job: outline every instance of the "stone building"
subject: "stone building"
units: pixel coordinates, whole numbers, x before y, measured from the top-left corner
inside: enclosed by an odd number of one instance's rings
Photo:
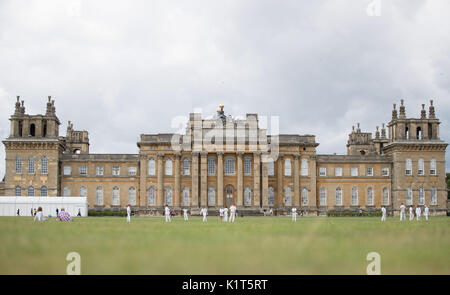
[[[399,115],[395,105],[387,131],[383,123],[381,130],[377,127],[373,138],[371,132],[362,132],[359,125],[351,131],[347,145],[347,155],[317,155],[316,150],[318,144],[314,135],[281,134],[271,136],[261,125],[257,114],[249,114],[243,119],[226,116],[222,105],[213,119],[203,119],[200,113],[191,113],[184,134],[141,134],[138,146],[139,154],[90,154],[88,131],[76,131],[69,120],[66,136],[59,136],[60,122],[56,115],[54,102],[49,96],[45,115],[29,115],[25,113],[24,102],[17,97],[14,114],[10,117],[11,125],[10,136],[3,141],[6,151],[6,173],[4,183],[0,184],[0,194],[12,196],[87,196],[89,207],[99,210],[116,210],[131,204],[135,210],[144,213],[154,210],[160,212],[166,203],[176,210],[189,207],[194,213],[204,205],[214,210],[234,203],[241,212],[254,213],[270,208],[283,213],[294,205],[310,215],[322,215],[331,210],[378,210],[383,206],[396,213],[401,203],[416,206],[428,205],[435,214],[445,214],[447,210],[447,190],[445,180],[445,152],[447,144],[439,138],[439,124],[432,101],[427,115],[424,104],[419,119],[407,118],[402,99]]]

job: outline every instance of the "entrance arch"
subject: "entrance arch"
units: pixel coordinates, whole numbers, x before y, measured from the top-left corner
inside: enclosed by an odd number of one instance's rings
[[[225,200],[224,204],[227,206],[231,206],[233,204],[234,200],[234,190],[233,186],[229,185],[228,184],[225,188]]]

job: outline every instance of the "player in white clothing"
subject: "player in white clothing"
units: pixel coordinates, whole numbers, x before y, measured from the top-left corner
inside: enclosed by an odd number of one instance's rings
[[[406,220],[405,211],[406,208],[404,204],[402,203],[401,202],[400,211],[400,221],[405,220]]]
[[[187,221],[188,221],[188,213],[187,215],[188,209],[184,208],[183,211],[184,220]]]
[[[131,220],[131,208],[130,204],[128,204],[126,209],[127,213],[127,222],[130,222]]]
[[[165,207],[165,222],[171,222],[171,218],[170,213],[171,213],[169,208],[167,204]]]
[[[428,220],[429,210],[429,209],[425,204],[424,215],[426,219],[427,220]]]
[[[219,220],[222,220],[223,221],[224,214],[224,210],[225,209],[221,208],[219,210]]]
[[[384,207],[381,208],[382,214],[382,215],[381,221],[383,221],[381,222],[386,221],[386,208]]]
[[[291,209],[292,213],[292,221],[296,222],[297,213],[297,209],[298,208],[294,207]]]
[[[206,209],[203,205],[201,211],[200,209],[200,214],[204,215],[203,216],[203,222],[207,222],[207,216],[206,218],[207,214],[207,207]]]
[[[228,222],[228,212],[229,210],[226,206],[223,210],[223,220],[224,222]]]
[[[409,221],[412,221],[414,217],[413,213],[413,209],[411,205],[409,208]]]
[[[233,222],[234,224],[236,213],[236,207],[234,204],[230,206],[230,215],[229,222]]]
[[[415,212],[416,210],[416,215],[417,221],[419,221],[421,216],[421,207],[417,206]]]

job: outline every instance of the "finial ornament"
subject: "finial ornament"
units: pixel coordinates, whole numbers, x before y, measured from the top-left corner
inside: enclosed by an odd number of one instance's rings
[[[436,118],[435,115],[435,109],[433,105],[433,100],[430,100],[429,114],[429,118],[431,119],[435,119]]]

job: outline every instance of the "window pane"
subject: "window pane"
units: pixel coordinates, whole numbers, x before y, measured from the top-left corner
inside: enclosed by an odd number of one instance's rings
[[[215,158],[210,157],[209,159],[208,157],[208,174],[210,175],[214,175],[215,173]]]
[[[34,157],[30,156],[28,160],[28,173],[30,174],[34,174],[35,170],[34,159]]]

